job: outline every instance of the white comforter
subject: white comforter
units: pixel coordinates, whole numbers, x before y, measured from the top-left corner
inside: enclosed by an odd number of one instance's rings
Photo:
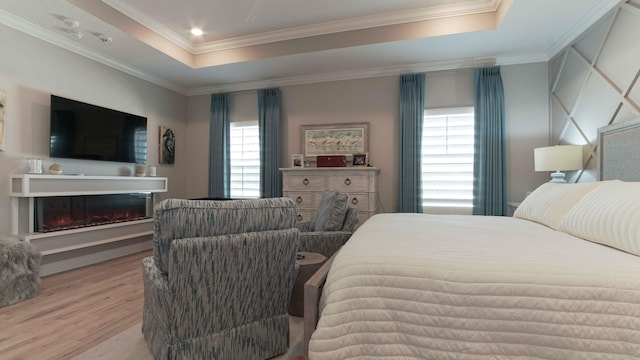
[[[531,358],[567,359],[627,359],[640,357],[640,257],[574,237],[526,220],[502,217],[421,215],[417,214],[379,214],[361,226],[337,255],[329,273],[320,304],[321,317],[309,347],[311,360],[359,358],[482,359]]]

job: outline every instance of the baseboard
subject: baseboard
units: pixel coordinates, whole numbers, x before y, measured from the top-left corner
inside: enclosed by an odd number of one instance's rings
[[[65,253],[64,256],[45,256],[41,265],[40,276],[46,276],[78,268],[117,258],[152,249],[152,242],[149,235],[144,237],[127,240],[114,245],[99,246],[83,249],[81,251]]]

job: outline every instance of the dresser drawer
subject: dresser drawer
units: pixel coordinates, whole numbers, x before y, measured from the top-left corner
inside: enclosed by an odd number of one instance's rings
[[[312,190],[320,190],[324,189],[325,185],[324,181],[325,177],[320,175],[293,175],[289,176],[285,185],[285,190]]]
[[[329,176],[329,189],[334,190],[348,192],[368,192],[368,176],[364,175],[359,175],[355,174],[353,175],[333,175]]]
[[[299,222],[310,221],[314,221],[315,219],[315,211],[307,209],[299,209],[298,212],[297,217],[297,221]]]
[[[299,209],[312,209],[315,207],[313,197],[313,192],[283,192],[283,196],[293,199]]]
[[[369,207],[369,198],[368,193],[349,193],[349,199],[348,204],[353,207],[354,207],[359,210],[371,210]]]

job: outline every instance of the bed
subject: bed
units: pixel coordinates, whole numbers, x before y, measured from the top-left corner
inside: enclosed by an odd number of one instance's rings
[[[334,258],[326,277],[318,310],[320,317],[308,347],[309,360],[367,358],[420,359],[493,359],[520,358],[571,359],[619,359],[640,358],[640,181],[640,158],[640,121],[604,128],[599,133],[599,173],[602,181],[576,184],[543,184],[522,202],[513,218],[411,214],[378,214],[362,225]],[[620,165],[622,158],[628,165]]]

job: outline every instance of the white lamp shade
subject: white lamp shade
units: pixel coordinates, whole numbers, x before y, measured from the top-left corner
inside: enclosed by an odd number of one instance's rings
[[[534,149],[534,155],[535,171],[566,171],[582,169],[583,165],[582,152],[582,146],[576,145],[560,145],[556,146],[552,146],[539,148]]]

